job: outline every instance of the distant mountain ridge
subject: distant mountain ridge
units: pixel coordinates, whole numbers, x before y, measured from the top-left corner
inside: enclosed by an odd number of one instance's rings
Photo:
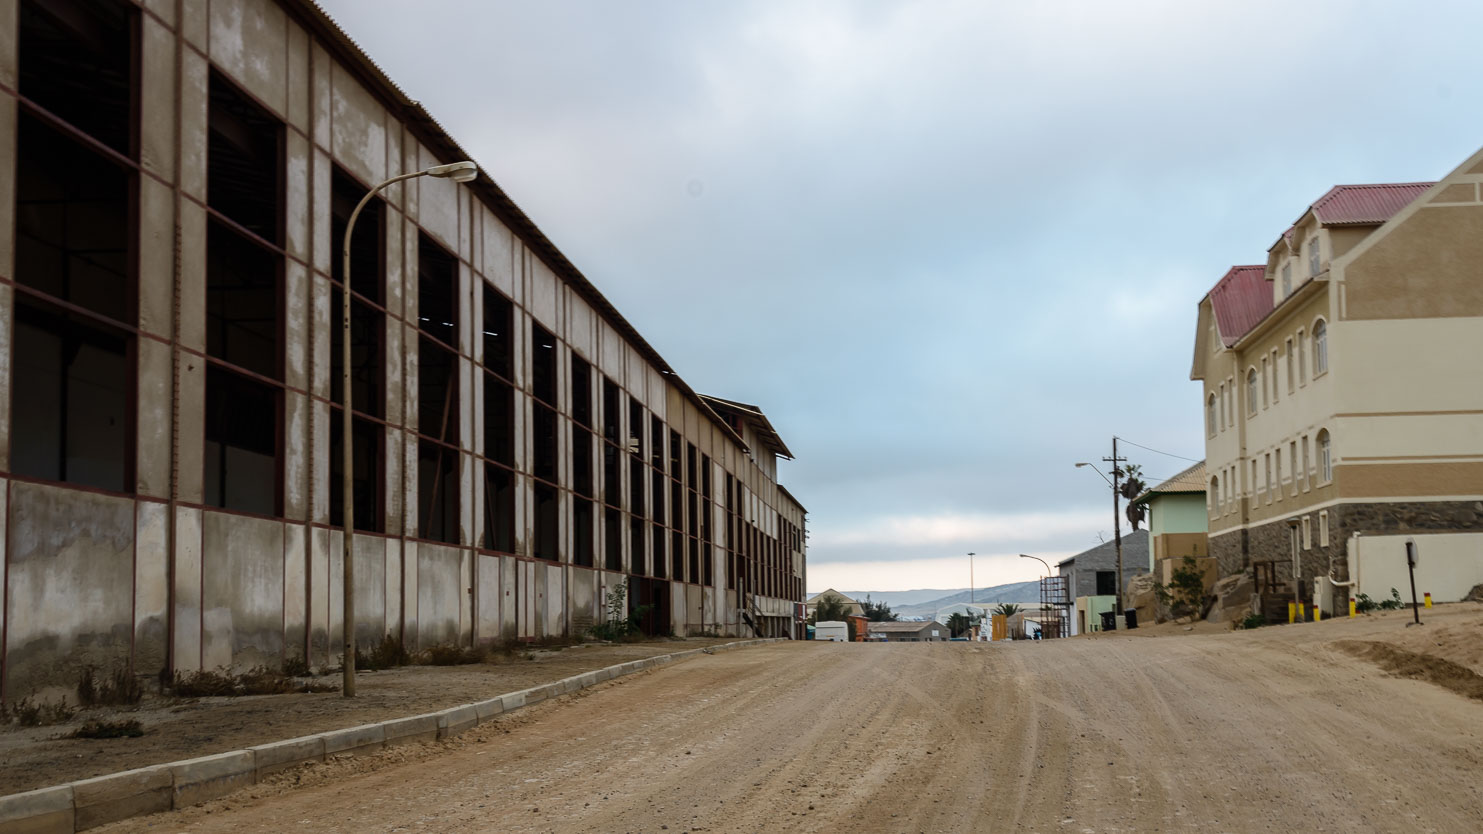
[[[957,603],[968,603],[970,599],[970,588],[958,589],[923,589],[904,591],[840,591],[855,600],[864,600],[868,595],[874,602],[884,602],[891,606],[893,613],[905,617],[931,617],[941,608]],[[1040,598],[1039,581],[1030,581],[972,589],[973,604],[989,606],[1004,603],[1038,603]]]

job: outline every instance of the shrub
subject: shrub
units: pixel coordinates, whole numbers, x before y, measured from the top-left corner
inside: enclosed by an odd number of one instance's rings
[[[303,693],[338,692],[338,686],[326,683],[300,683],[284,673],[262,666],[257,666],[239,675],[233,675],[227,670],[201,670],[187,674],[176,673],[169,688],[176,695],[182,697],[219,697]]]
[[[12,704],[0,708],[0,717],[7,723],[13,723],[28,727],[45,726],[61,723],[72,718],[76,710],[61,699],[55,702],[45,701],[33,701],[30,695]]]
[[[86,707],[98,705],[131,705],[138,704],[142,698],[143,692],[138,680],[126,667],[116,667],[107,678],[100,682],[95,678],[92,666],[82,668],[76,690],[79,705]]]
[[[485,653],[478,648],[447,645],[435,645],[426,650],[425,655],[428,665],[441,666],[465,665],[480,663],[485,659]]]
[[[1257,613],[1250,613],[1239,623],[1238,627],[1242,629],[1254,629],[1266,625],[1265,617],[1261,614]]]
[[[399,639],[390,634],[385,634],[379,644],[368,652],[364,652],[357,648],[355,659],[356,670],[377,671],[412,664],[412,658]]]
[[[284,674],[293,677],[308,677],[311,673],[306,659],[301,657],[291,657],[284,661]]]
[[[71,734],[71,737],[78,738],[101,739],[127,737],[141,737],[144,733],[139,720],[129,719],[127,720],[111,721],[103,720],[87,722]]]
[[[636,606],[631,612],[627,610],[626,586],[619,584],[606,594],[607,621],[591,626],[590,633],[599,640],[614,641],[630,641],[642,638],[642,633],[638,623],[652,607],[647,605]]]
[[[1398,610],[1404,605],[1396,588],[1391,588],[1391,599],[1377,602],[1366,594],[1360,593],[1356,599],[1356,612],[1361,613],[1367,613],[1377,610]]]

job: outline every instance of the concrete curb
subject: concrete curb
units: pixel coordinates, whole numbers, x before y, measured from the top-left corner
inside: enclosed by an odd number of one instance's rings
[[[707,654],[780,641],[779,638],[744,640],[618,664],[528,689],[436,712],[285,740],[199,758],[151,766],[0,797],[0,834],[70,834],[119,820],[199,804],[257,782],[277,771],[336,755],[369,753],[393,745],[448,738],[508,712],[623,676]]]

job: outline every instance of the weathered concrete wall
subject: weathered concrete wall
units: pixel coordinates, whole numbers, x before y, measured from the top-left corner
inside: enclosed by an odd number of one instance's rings
[[[417,647],[422,648],[439,644],[467,643],[467,634],[461,623],[466,615],[463,599],[468,584],[465,580],[467,561],[464,550],[420,541],[415,544],[417,555],[418,589],[418,618]]]
[[[202,612],[203,628],[202,662],[205,668],[227,667],[241,671],[258,665],[279,666],[284,655],[283,612],[284,535],[282,522],[207,510],[203,518]]]
[[[134,625],[132,588],[134,583],[135,508],[133,500],[90,492],[12,481],[10,485],[7,548],[5,698],[10,700],[51,688],[73,688],[80,668],[90,665],[104,671],[129,664]]]

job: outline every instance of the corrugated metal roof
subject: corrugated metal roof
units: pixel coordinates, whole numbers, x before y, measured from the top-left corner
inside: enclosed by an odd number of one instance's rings
[[[1232,267],[1208,293],[1223,346],[1230,347],[1260,322],[1274,307],[1271,287],[1265,278],[1265,265],[1242,265]]]
[[[561,276],[704,414],[743,449],[747,448],[742,438],[728,423],[712,410],[591,282],[555,245],[492,178],[488,169],[480,164],[478,177],[466,184],[537,256]],[[443,163],[473,158],[447,132],[418,101],[412,100],[314,0],[279,0],[280,4],[292,14],[382,102]]]
[[[1431,187],[1435,182],[1345,185],[1334,186],[1310,207],[1322,225],[1377,225],[1383,223]]]
[[[1135,501],[1142,501],[1154,494],[1201,493],[1206,492],[1207,478],[1205,461],[1200,461],[1185,470],[1150,488],[1136,498]]]

